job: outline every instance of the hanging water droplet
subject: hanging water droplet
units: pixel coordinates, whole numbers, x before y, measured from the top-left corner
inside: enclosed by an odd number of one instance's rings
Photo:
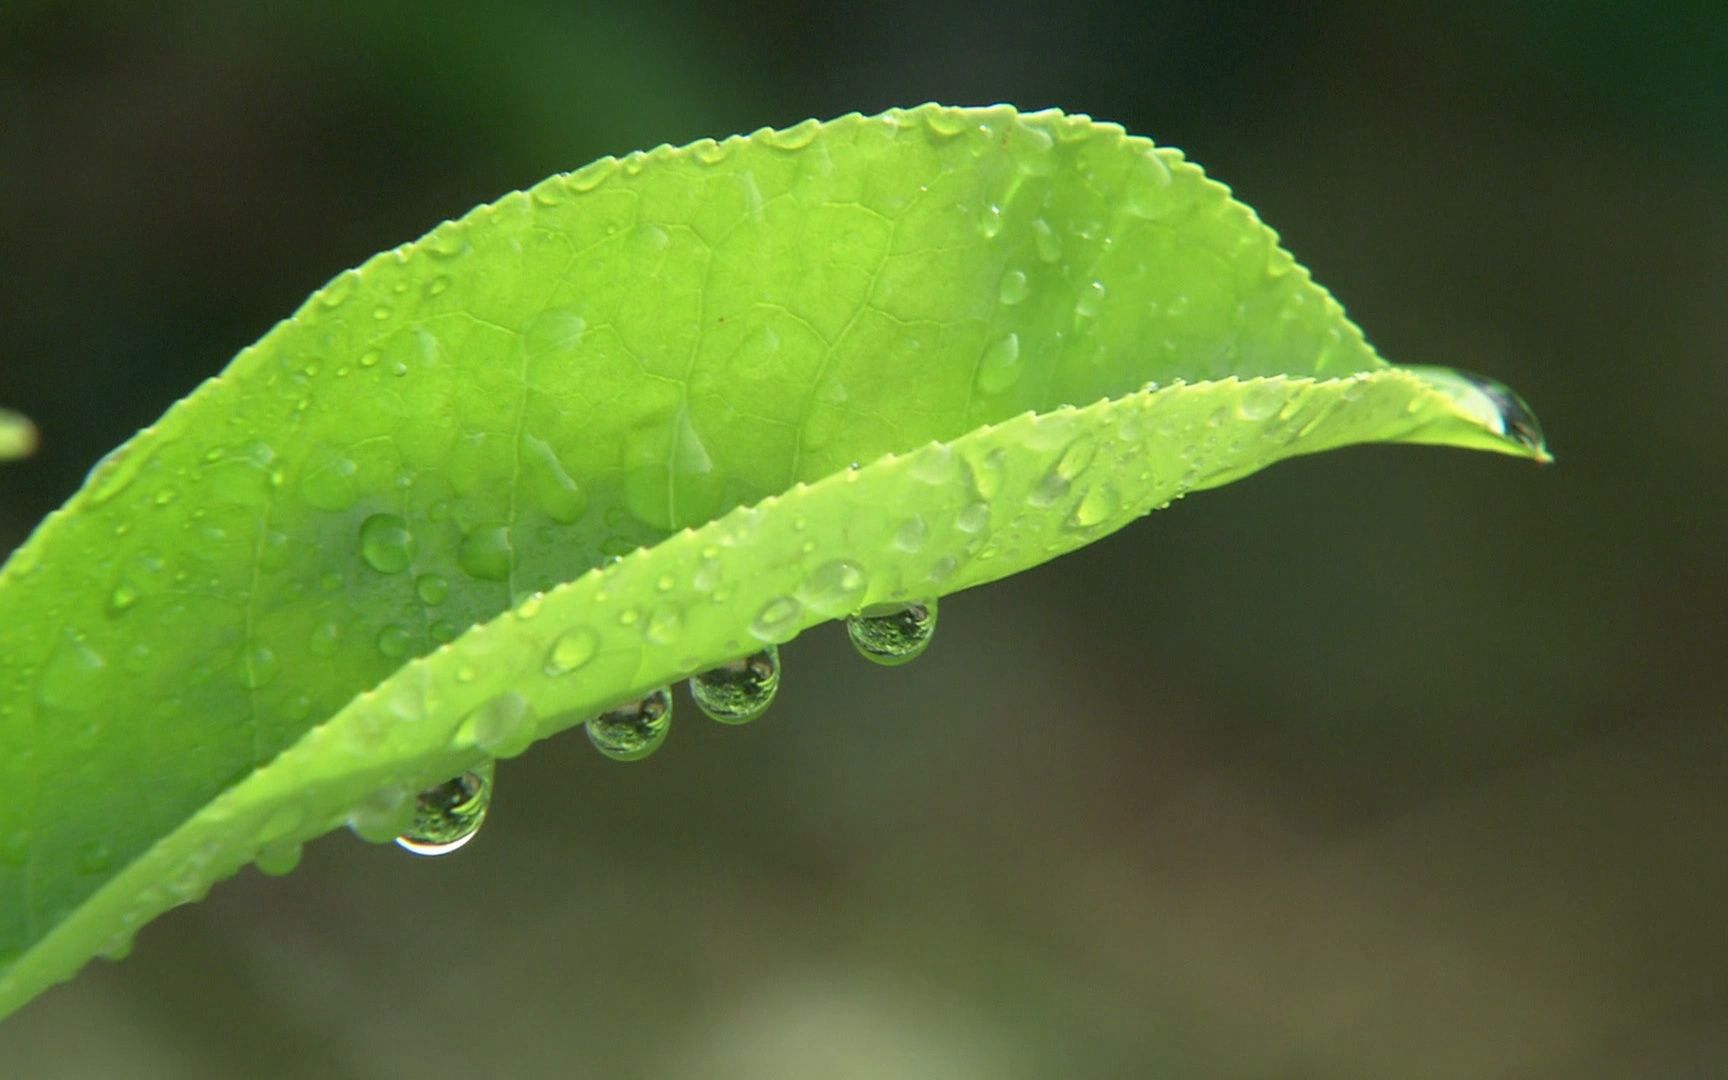
[[[916,658],[928,647],[933,635],[937,619],[937,601],[931,600],[903,605],[887,605],[869,608],[847,620],[848,634],[858,651],[869,660],[887,666],[897,666]]]
[[[445,782],[421,792],[415,797],[415,810],[412,824],[394,840],[401,848],[417,855],[436,856],[453,852],[468,843],[477,833],[485,818],[492,796],[494,763],[489,761]]]
[[[703,712],[716,721],[729,724],[743,724],[758,718],[768,709],[778,689],[781,671],[777,648],[771,645],[761,651],[701,673],[688,680],[691,694]]]
[[[999,300],[1003,305],[1010,306],[1018,304],[1025,300],[1030,290],[1028,277],[1025,272],[1017,269],[1006,272],[1000,282],[998,294]]]
[[[1503,383],[1470,372],[1458,372],[1492,402],[1498,415],[1501,434],[1534,451],[1542,458],[1548,457],[1545,438],[1539,422],[1531,409],[1517,393]]]
[[[260,872],[266,876],[281,877],[291,872],[299,865],[303,852],[303,844],[294,840],[283,840],[267,844],[260,848],[254,858],[254,862]]]
[[[669,689],[662,687],[639,699],[621,704],[589,720],[585,726],[591,742],[604,756],[619,761],[635,761],[646,757],[655,751],[665,740],[671,720],[672,700]]]
[[[379,513],[367,518],[360,528],[361,553],[367,564],[380,573],[393,574],[404,571],[411,565],[415,552],[414,539],[405,520],[395,514]]]

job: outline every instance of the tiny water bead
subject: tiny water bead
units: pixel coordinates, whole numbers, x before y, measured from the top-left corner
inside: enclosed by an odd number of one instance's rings
[[[911,661],[924,652],[932,639],[937,619],[937,602],[933,599],[904,605],[875,606],[847,619],[847,631],[854,645],[863,656],[872,661],[887,666],[894,666]]]
[[[743,724],[759,718],[768,708],[777,692],[780,681],[781,670],[777,647],[770,645],[765,649],[698,674],[688,681],[692,697],[705,714],[720,723]]]
[[[450,853],[465,845],[476,835],[484,820],[490,803],[493,787],[494,762],[488,762],[416,795],[413,820],[406,830],[395,838],[395,842],[406,851],[423,856],[436,856]]]
[[[634,761],[647,757],[664,742],[670,725],[672,710],[672,700],[669,688],[662,687],[641,698],[621,704],[589,720],[585,726],[591,742],[604,756],[619,761]]]

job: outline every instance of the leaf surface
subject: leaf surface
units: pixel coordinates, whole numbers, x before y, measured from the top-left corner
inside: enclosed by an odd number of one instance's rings
[[[924,107],[609,159],[511,195],[339,277],[156,424],[117,450],[0,571],[0,894],[0,1015],[99,953],[123,954],[137,926],[251,862],[286,870],[303,842],[348,822],[383,840],[400,827],[415,792],[659,687],[872,605],[927,600],[1009,575],[1101,537],[1189,492],[1221,485],[1291,456],[1367,441],[1433,442],[1546,459],[1533,417],[1503,386],[1445,370],[1390,367],[1254,215],[1177,153],[1080,116]]]

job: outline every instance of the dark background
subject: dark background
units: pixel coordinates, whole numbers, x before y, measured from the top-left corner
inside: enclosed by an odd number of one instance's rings
[[[740,732],[685,718],[651,763],[618,767],[567,735],[503,766],[488,828],[460,856],[425,861],[332,835],[281,882],[248,873],[147,929],[127,962],[97,965],[0,1026],[3,1071],[21,1076],[1320,1077],[1708,1077],[1728,1071],[1728,827],[1722,468],[1728,437],[1728,21],[1721,4],[1500,3],[1492,14],[1405,5],[1062,4],[1031,14],[987,4],[879,3],[853,9],[375,2],[166,6],[7,1],[0,15],[0,398],[39,421],[42,452],[0,472],[0,552],[73,491],[88,467],[340,271],[480,202],[606,153],[932,99],[1081,110],[1183,148],[1258,210],[1394,360],[1487,370],[1522,390],[1547,424],[1558,467],[1424,448],[1372,447],[1296,462],[1175,507],[1054,565],[947,601],[932,652],[894,672],[860,663],[832,625],[786,648],[786,686],[769,718]]]

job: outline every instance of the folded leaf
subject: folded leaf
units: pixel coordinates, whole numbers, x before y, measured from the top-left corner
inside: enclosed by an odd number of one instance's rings
[[[1248,209],[1177,153],[1080,116],[924,107],[605,159],[489,205],[339,277],[160,421],[115,451],[0,572],[0,1015],[99,953],[124,953],[137,926],[251,862],[286,870],[302,842],[345,824],[387,840],[414,810],[414,794],[658,688],[872,606],[925,601],[1012,574],[1104,536],[1151,510],[1298,454],[1370,441],[1434,442],[1546,459],[1533,416],[1499,384],[1445,370],[1391,368]]]

